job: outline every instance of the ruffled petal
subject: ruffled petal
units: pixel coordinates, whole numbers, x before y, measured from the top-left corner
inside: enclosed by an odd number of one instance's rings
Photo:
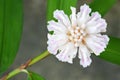
[[[63,24],[64,26],[68,27],[72,26],[70,25],[70,21],[67,15],[61,10],[57,10],[55,11],[54,12],[54,16],[58,21],[59,22]]]
[[[63,46],[59,49],[60,53],[59,52],[56,56],[58,59],[59,60],[63,62],[73,63],[73,58],[75,58],[77,53],[77,48],[73,46],[75,45],[73,43],[69,43]]]
[[[48,34],[48,42],[47,40],[48,47],[47,48],[50,53],[55,55],[55,53],[56,55],[59,48],[60,47],[66,43],[67,41],[67,36],[65,35],[60,34],[62,35],[52,35]]]
[[[90,57],[90,55],[91,55],[89,50],[88,49],[85,45],[81,44],[79,47],[79,52],[78,56],[80,59],[80,65],[82,65],[84,67],[90,66],[90,65],[92,61]]]
[[[106,32],[106,30],[107,24],[105,20],[101,18],[101,16],[98,12],[94,12],[93,14],[92,12],[92,15],[86,24],[87,28],[86,26],[86,31],[89,33],[95,33]]]
[[[71,8],[72,14],[70,16],[71,21],[72,25],[72,27],[75,26],[73,27],[77,26],[77,22],[76,15],[76,8],[72,7]]]
[[[95,34],[97,35],[89,35],[86,39],[86,43],[89,48],[97,55],[101,55],[99,54],[104,51],[109,41],[109,39],[107,35]]]
[[[48,27],[47,25],[48,31],[54,31],[55,35],[56,34],[66,33],[67,30],[65,26],[62,24],[58,22],[56,22],[52,20],[48,22]]]
[[[89,13],[90,15],[91,10],[88,5],[84,4],[84,5],[80,7],[80,12],[78,12],[77,17],[77,22],[79,27],[85,27],[81,25],[84,25],[89,18]]]

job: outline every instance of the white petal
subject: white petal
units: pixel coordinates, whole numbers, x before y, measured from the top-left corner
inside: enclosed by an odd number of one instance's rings
[[[92,14],[92,15],[86,24],[87,27],[86,30],[88,33],[95,33],[106,32],[106,30],[107,24],[105,20],[101,18],[101,15],[97,12],[93,13]]]
[[[72,14],[70,16],[71,21],[72,25],[73,26],[77,26],[76,15],[76,8],[72,7],[71,8]]]
[[[77,53],[77,48],[73,46],[75,45],[71,43],[69,43],[63,46],[58,50],[60,50],[60,54],[59,52],[56,56],[58,59],[59,60],[63,62],[73,63],[73,57],[74,59]]]
[[[101,55],[99,54],[104,51],[108,43],[109,39],[107,35],[103,35],[98,34],[94,35],[88,35],[90,36],[86,38],[86,43],[89,48],[97,55]]]
[[[48,31],[54,31],[55,35],[56,34],[66,33],[66,29],[67,30],[65,26],[62,24],[58,22],[56,22],[52,20],[48,22],[48,27],[47,25]]]
[[[89,50],[88,49],[85,45],[81,44],[79,47],[79,53],[78,57],[80,58],[80,64],[84,67],[90,66],[90,65],[92,61],[90,57],[90,55],[91,55]]]
[[[89,13],[90,15],[91,10],[88,5],[84,4],[84,5],[80,7],[80,12],[78,12],[77,17],[77,22],[79,26],[80,26],[86,23],[86,22],[89,18]]]
[[[55,11],[54,12],[54,17],[61,23],[67,27],[68,27],[72,26],[70,25],[70,21],[67,15],[61,10],[57,10]]]
[[[48,47],[47,47],[49,52],[52,54],[55,54],[53,55],[57,54],[57,52],[59,48],[60,47],[66,43],[67,41],[67,36],[65,35],[60,34],[62,35],[52,35],[48,34],[48,42],[47,40]]]

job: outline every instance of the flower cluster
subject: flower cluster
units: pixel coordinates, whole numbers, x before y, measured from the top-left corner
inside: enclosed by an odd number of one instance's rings
[[[91,53],[93,53],[98,56],[102,52],[104,51],[109,41],[109,39],[107,35],[104,35],[100,33],[106,32],[107,23],[106,22],[101,16],[98,12],[91,12],[91,10],[88,5],[84,4],[84,5],[80,7],[80,13],[79,11],[76,15],[76,8],[72,7],[71,8],[72,13],[71,14],[69,18],[67,15],[63,12],[65,11],[59,10],[55,10],[54,13],[54,18],[58,20],[56,21],[52,20],[48,22],[48,31],[52,31],[55,33],[51,34],[48,33],[48,43],[47,41],[48,47],[48,51],[52,54],[56,55],[57,59],[63,62],[73,63],[73,58],[75,58],[77,54],[80,61],[80,65],[83,65],[81,66],[86,67],[90,65],[92,61],[90,57],[91,55]],[[92,14],[90,16],[90,13]]]

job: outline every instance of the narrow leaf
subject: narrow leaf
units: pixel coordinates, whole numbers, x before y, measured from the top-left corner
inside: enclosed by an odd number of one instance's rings
[[[4,0],[1,0],[0,3],[0,73],[2,71],[1,68],[1,64],[2,52],[1,54],[2,49],[2,45],[3,39],[2,41],[3,35],[3,23],[4,11],[4,7],[3,9],[4,5]]]
[[[71,14],[70,6],[71,7],[76,7],[77,3],[78,0],[61,0],[60,4],[60,8],[62,11],[63,9],[65,13],[69,15]]]
[[[61,0],[47,0],[47,21],[52,20],[50,19],[54,19],[53,16],[53,12],[54,10],[59,9],[60,1]]]
[[[105,15],[116,2],[118,0],[92,0],[94,1],[90,4],[90,8],[91,7],[93,11],[97,11],[101,13],[102,16]]]
[[[11,65],[14,60],[15,57],[18,50],[20,40],[22,31],[22,19],[23,11],[22,13],[23,9],[22,11],[23,4],[22,6],[22,0],[0,0],[0,73],[4,71]]]
[[[45,80],[43,77],[38,74],[37,74],[33,72],[29,72],[28,76],[28,80]]]
[[[116,38],[110,37],[110,41],[107,48],[106,47],[106,51],[102,53],[99,57],[105,60],[109,61],[113,63],[118,64],[120,65],[120,39]]]
[[[47,21],[54,19],[53,16],[53,11],[57,10],[56,9],[60,10],[64,10],[67,15],[68,13],[68,16],[71,12],[70,8],[71,6],[74,7],[76,6],[78,0],[47,0]]]

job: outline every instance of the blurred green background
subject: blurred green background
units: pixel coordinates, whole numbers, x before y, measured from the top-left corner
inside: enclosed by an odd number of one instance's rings
[[[29,69],[34,71],[35,72],[40,74],[48,80],[120,80],[120,66],[105,61],[95,56],[92,56],[93,62],[90,67],[86,68],[81,68],[83,67],[79,65],[79,60],[77,57],[74,61],[74,63],[73,65],[66,63],[59,62],[53,55],[52,55],[30,67]],[[46,50],[47,46],[46,41],[47,43],[47,37],[46,16],[46,8],[47,0],[24,0],[24,23],[22,39],[20,46],[19,51],[17,55],[16,59],[14,63],[10,68],[10,70],[11,70],[17,67],[21,64],[25,62],[29,59],[34,57],[45,50]],[[107,34],[111,35],[112,36],[119,37],[120,39],[120,1],[118,0],[117,4],[114,5],[111,9],[104,17],[108,23]],[[24,80],[26,79],[26,75],[21,73],[20,74],[12,78],[11,80]],[[79,0],[77,9],[79,10],[79,6],[85,3],[89,3],[91,1],[89,0]]]

